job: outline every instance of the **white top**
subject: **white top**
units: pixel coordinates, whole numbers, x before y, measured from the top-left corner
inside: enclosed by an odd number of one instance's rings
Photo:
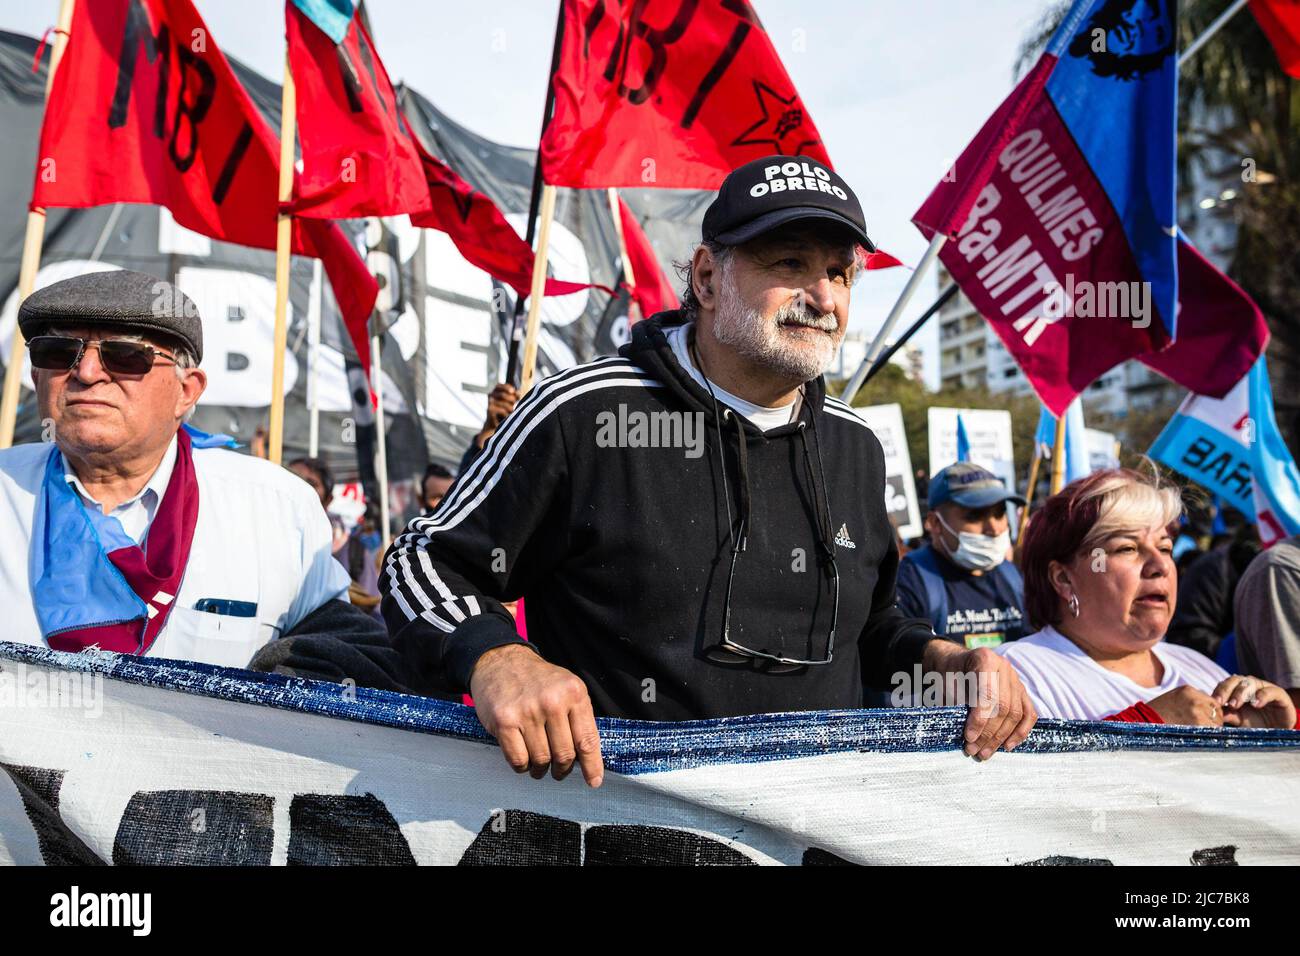
[[[726,405],[765,432],[793,421],[797,410],[797,399],[785,405],[772,407],[758,405],[732,394],[706,378],[695,365],[689,353],[689,332],[693,322],[669,329],[665,334],[679,363],[706,392],[711,389],[721,403]]]
[[[136,495],[116,507],[109,515],[117,518],[124,530],[131,539],[140,544],[157,511],[171,478],[177,456],[177,441],[174,437],[153,475]],[[92,508],[102,514],[104,508],[88,491],[74,472],[66,456],[60,453],[66,482],[72,486],[87,507]]]
[[[348,600],[349,575],[331,555],[332,536],[328,519],[313,488],[292,473],[261,459],[220,448],[195,450],[192,457],[199,490],[199,510],[189,559],[177,598],[163,629],[146,656],[189,660],[244,668],[258,648],[292,627],[327,600]],[[0,601],[6,620],[0,640],[45,646],[33,607],[29,576],[29,552],[37,492],[41,488],[50,445],[33,442],[0,451]],[[175,463],[174,451],[162,463],[141,494],[115,511],[128,535],[141,519],[147,529],[167,488],[160,472]],[[256,603],[255,617],[240,617],[195,610],[195,604],[206,597]]]
[[[1147,702],[1180,686],[1188,685],[1209,694],[1229,674],[1211,659],[1190,648],[1161,641],[1151,648],[1164,667],[1159,686],[1144,687],[1125,676],[1103,668],[1074,643],[1050,626],[1038,632],[994,648],[995,652],[1008,659],[1020,677],[1041,717],[1080,720],[1099,720],[1128,708],[1139,701]]]

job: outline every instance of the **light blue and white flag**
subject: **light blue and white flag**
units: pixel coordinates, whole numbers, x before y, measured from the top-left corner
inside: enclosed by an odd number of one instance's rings
[[[1300,474],[1277,426],[1265,357],[1261,357],[1249,372],[1222,400],[1194,394],[1188,396],[1152,445],[1149,455],[1209,490],[1257,524],[1260,540],[1266,547],[1283,538],[1300,534]]]
[[[1065,480],[1067,484],[1092,472],[1080,398],[1075,398],[1066,409],[1065,425],[1066,429],[1065,442],[1066,457]],[[1040,418],[1036,436],[1036,444],[1043,450],[1043,457],[1049,459],[1054,452],[1057,418],[1043,405],[1040,414]]]
[[[341,44],[346,36],[350,22],[357,6],[356,0],[292,0],[293,4],[336,44]]]
[[[957,460],[960,462],[966,462],[971,460],[971,444],[962,415],[958,414],[957,419]]]

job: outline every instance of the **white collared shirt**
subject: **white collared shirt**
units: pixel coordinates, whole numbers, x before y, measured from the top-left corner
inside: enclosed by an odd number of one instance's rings
[[[348,574],[332,556],[332,534],[328,519],[313,488],[292,473],[261,459],[222,448],[193,449],[193,462],[199,493],[199,510],[188,562],[177,594],[165,603],[172,605],[166,624],[147,655],[244,668],[258,648],[289,630],[329,599],[348,601]],[[35,614],[29,574],[33,516],[52,446],[34,442],[0,451],[0,601],[5,609],[5,627],[0,639],[35,645],[45,645]],[[141,493],[111,512],[135,540],[143,538],[164,497],[176,459],[175,442]],[[251,616],[203,611],[198,605],[232,608],[231,601],[256,607]],[[80,481],[69,481],[88,500]]]
[[[116,518],[131,539],[140,544],[153,520],[170,481],[177,455],[177,440],[173,438],[154,473],[138,493],[113,509],[108,515]],[[77,476],[66,456],[60,452],[66,480],[78,494],[85,506],[103,512],[102,504],[91,495]]]

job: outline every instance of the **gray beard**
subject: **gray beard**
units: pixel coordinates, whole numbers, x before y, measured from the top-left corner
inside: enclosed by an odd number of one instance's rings
[[[802,315],[825,318],[814,311],[791,304],[784,305],[772,317],[764,317],[756,310],[744,308],[728,276],[723,275],[718,306],[714,314],[713,333],[717,341],[740,356],[781,376],[801,383],[813,380],[823,374],[833,362],[839,342],[829,335],[815,337],[813,347],[787,340],[780,329],[780,323]]]

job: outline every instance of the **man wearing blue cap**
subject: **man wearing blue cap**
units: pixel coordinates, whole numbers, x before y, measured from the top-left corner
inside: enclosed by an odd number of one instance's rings
[[[1009,557],[1010,543],[1007,501],[1023,506],[1025,500],[1007,489],[1000,477],[970,462],[957,462],[934,476],[929,487],[929,512],[924,520],[930,543],[906,555],[900,565],[897,583],[898,607],[907,615],[930,620],[936,633],[969,648],[989,647],[1020,638],[1024,632],[1023,583],[1019,572]]]

